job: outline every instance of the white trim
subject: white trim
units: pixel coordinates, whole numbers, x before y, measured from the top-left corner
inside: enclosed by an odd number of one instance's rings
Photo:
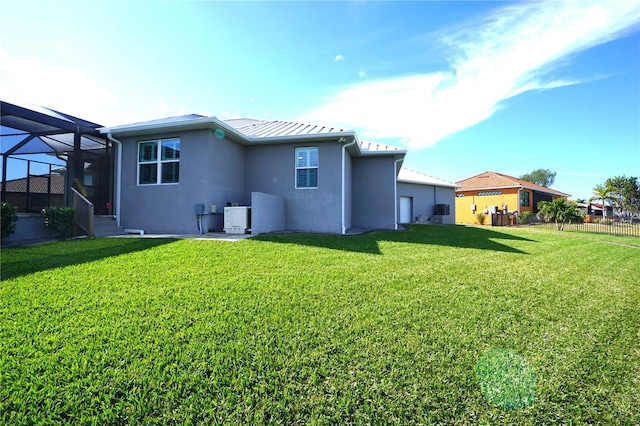
[[[162,165],[170,163],[178,163],[178,168],[180,163],[180,158],[168,160],[162,160],[162,150],[164,142],[177,141],[179,145],[181,141],[179,137],[172,137],[168,138],[162,138],[146,140],[141,140],[137,141],[137,148],[136,152],[137,158],[137,168],[136,185],[140,187],[154,186],[177,185],[179,184],[179,173],[178,176],[178,182],[162,182]],[[140,183],[140,173],[141,165],[147,165],[150,164],[156,164],[156,178],[155,183]],[[142,143],[155,143],[157,148],[156,159],[152,161],[148,161],[140,162],[140,148]]]
[[[144,235],[144,230],[138,229],[127,229],[129,228],[125,229],[122,231],[128,234],[135,234]]]
[[[320,164],[319,166],[320,161],[319,156],[320,155],[318,146],[305,146],[303,147],[295,147],[294,152],[295,169],[294,170],[295,173],[294,178],[295,189],[307,190],[308,189],[319,189],[319,182],[320,178],[319,174]],[[317,166],[310,166],[298,167],[298,154],[299,150],[312,150],[315,149],[317,153],[318,160],[317,161]],[[298,170],[310,170],[315,168],[317,172],[316,186],[308,186],[298,187]]]

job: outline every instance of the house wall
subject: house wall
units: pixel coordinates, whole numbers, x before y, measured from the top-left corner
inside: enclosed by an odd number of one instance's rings
[[[41,214],[21,213],[17,213],[18,218],[16,225],[15,232],[4,240],[2,242],[9,244],[24,241],[43,239],[55,239],[56,235],[55,232],[45,226],[44,218]]]
[[[397,177],[393,156],[367,156],[352,158],[352,227],[368,229],[396,229],[395,215],[396,203],[394,197],[394,182]]]
[[[490,225],[491,221],[487,213],[489,206],[497,206],[501,209],[503,204],[506,204],[509,211],[517,211],[519,202],[518,193],[518,188],[506,188],[504,189],[497,189],[494,191],[500,191],[501,195],[478,195],[478,193],[487,192],[491,192],[491,190],[471,191],[460,191],[456,192],[455,203],[455,219],[456,223],[469,224],[477,224],[477,219],[475,215],[479,213],[485,213],[486,218],[485,223]],[[471,207],[472,203],[476,205],[476,211],[472,212]],[[530,197],[530,205],[534,199]],[[464,196],[459,195],[464,194]]]
[[[419,184],[402,182],[398,182],[398,188],[397,190],[398,198],[403,196],[412,198],[412,213],[411,222],[414,223],[417,217],[421,216],[426,219],[433,216],[435,204],[448,204],[450,207],[450,215],[443,217],[442,224],[453,224],[455,221],[455,189],[453,188],[430,185]]]
[[[199,233],[194,208],[195,204],[204,204],[207,212],[214,203],[219,211],[229,202],[245,205],[251,201],[244,191],[244,163],[243,159],[244,147],[226,138],[219,139],[209,130],[199,130],[180,133],[160,134],[149,136],[120,139],[123,147],[121,224],[124,228],[141,229],[148,233]],[[137,186],[137,156],[138,142],[170,137],[179,137],[181,141],[179,184]]]
[[[252,214],[251,229],[251,234],[256,235],[269,232],[286,230],[285,211],[285,202],[284,198],[260,192],[253,192],[251,195],[251,210]]]
[[[261,192],[282,197],[285,201],[286,230],[341,233],[342,190],[341,155],[341,146],[336,142],[324,142],[316,143],[304,143],[255,145],[246,148],[245,165],[245,193]],[[318,146],[319,152],[318,189],[295,189],[295,148]]]

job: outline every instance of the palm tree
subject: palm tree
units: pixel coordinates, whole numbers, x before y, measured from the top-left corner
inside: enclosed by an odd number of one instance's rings
[[[606,212],[607,208],[606,203],[611,203],[615,201],[614,193],[613,188],[606,186],[602,185],[598,185],[592,190],[594,194],[588,201],[591,203],[595,201],[602,201],[603,207],[603,219],[606,218]]]
[[[564,198],[557,198],[550,201],[542,201],[538,203],[538,208],[539,210],[537,214],[538,218],[543,217],[545,221],[555,221],[557,229],[561,231],[564,229],[564,224],[582,218],[582,213],[579,209],[577,203],[568,200]]]

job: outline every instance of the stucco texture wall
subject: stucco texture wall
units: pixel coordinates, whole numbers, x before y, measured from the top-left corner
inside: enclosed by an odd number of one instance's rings
[[[504,189],[473,191],[460,191],[456,192],[455,203],[455,219],[456,223],[467,224],[478,224],[476,214],[483,213],[488,217],[484,224],[490,224],[491,222],[487,212],[490,206],[497,206],[501,208],[506,204],[508,211],[518,211],[519,203],[518,192],[518,188],[508,188]],[[497,191],[502,193],[498,195],[478,195],[478,194],[495,192]],[[532,207],[521,207],[520,211],[530,210]],[[472,205],[476,206],[475,212],[472,209]],[[533,200],[531,199],[530,206]],[[459,195],[464,194],[464,196]]]
[[[195,204],[205,204],[205,211],[210,210],[210,205],[216,204],[219,212],[227,202],[236,202],[242,205],[251,202],[244,194],[244,164],[243,159],[244,147],[225,138],[217,138],[211,130],[199,130],[180,133],[162,134],[121,139],[123,147],[121,224],[124,228],[141,229],[148,233],[195,233],[199,232],[194,209]],[[179,180],[178,184],[156,185],[137,185],[137,174],[138,142],[173,137],[180,137],[180,165]]]
[[[443,217],[442,224],[453,224],[455,220],[455,193],[454,188],[443,187],[403,182],[399,182],[397,191],[398,197],[412,197],[412,203],[411,222],[414,223],[416,217],[428,218],[434,216],[434,208],[436,204],[448,204],[450,207],[450,214]]]
[[[352,179],[353,186],[352,191],[352,224],[353,228],[374,229],[395,229],[396,223],[395,209],[397,204],[394,199],[394,182],[397,176],[393,156],[381,156],[379,157],[359,157],[353,158],[352,165],[353,174]]]
[[[245,159],[245,193],[260,192],[285,198],[285,221],[287,230],[341,233],[342,178],[341,165],[341,146],[336,142],[323,142],[315,143],[302,143],[261,145],[247,147]],[[318,173],[318,188],[310,189],[297,189],[295,185],[295,148],[318,147],[319,164]]]

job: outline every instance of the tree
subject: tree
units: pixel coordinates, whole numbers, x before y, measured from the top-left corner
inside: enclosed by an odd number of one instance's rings
[[[608,187],[604,185],[598,185],[592,190],[594,195],[588,199],[589,203],[596,201],[602,201],[603,207],[603,219],[606,218],[607,204],[611,205],[615,200],[612,188]]]
[[[542,217],[544,221],[548,222],[551,221],[555,221],[557,229],[561,231],[564,229],[564,224],[582,219],[582,213],[579,209],[577,203],[568,200],[564,198],[557,198],[550,201],[539,201],[538,206],[539,211],[537,214],[538,218]]]
[[[555,180],[556,172],[553,172],[548,169],[537,169],[529,173],[520,176],[520,179],[536,184],[546,187],[552,186]]]
[[[640,216],[640,184],[637,177],[627,177],[623,175],[612,178],[606,179],[604,186],[610,189],[614,207],[618,212],[621,217],[632,221],[635,216]]]

